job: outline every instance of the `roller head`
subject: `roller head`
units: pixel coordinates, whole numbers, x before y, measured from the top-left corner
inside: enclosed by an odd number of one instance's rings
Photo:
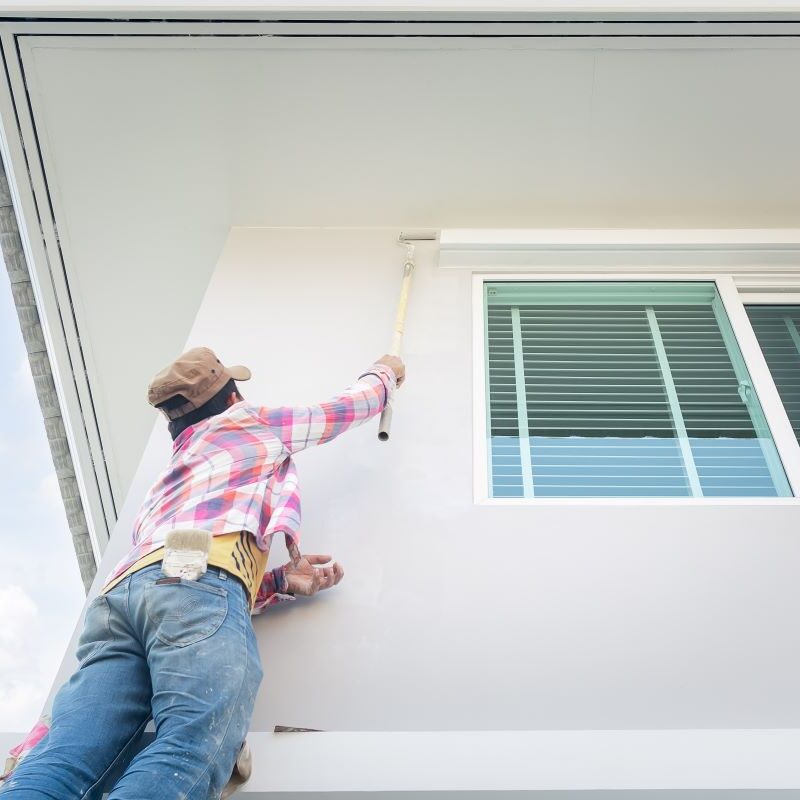
[[[425,241],[436,241],[438,237],[438,231],[427,229],[429,230],[416,230],[402,231],[398,237],[398,242],[403,243]]]

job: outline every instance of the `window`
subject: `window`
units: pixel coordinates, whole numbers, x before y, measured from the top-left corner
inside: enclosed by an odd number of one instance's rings
[[[800,439],[800,305],[747,305],[746,310],[796,437]]]
[[[714,282],[537,282],[505,281],[484,283],[489,481],[491,497],[682,497],[790,496],[791,490]]]

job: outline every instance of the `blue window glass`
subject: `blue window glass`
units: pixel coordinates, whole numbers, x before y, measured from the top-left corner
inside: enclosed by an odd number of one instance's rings
[[[791,495],[789,485],[724,308],[713,282],[530,282],[510,281],[485,284],[486,354],[490,487],[492,497],[726,497]]]
[[[746,309],[760,346],[771,372],[775,384],[796,436],[800,442],[800,305],[747,305]]]

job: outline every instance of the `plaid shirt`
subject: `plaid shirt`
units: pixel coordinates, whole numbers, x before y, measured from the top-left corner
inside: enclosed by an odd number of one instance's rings
[[[244,530],[254,534],[259,548],[268,553],[273,534],[283,532],[293,560],[299,559],[300,497],[293,453],[328,441],[381,412],[394,391],[396,379],[391,368],[376,364],[352,386],[331,401],[314,406],[263,408],[240,401],[225,411],[184,430],[174,441],[170,463],[148,493],[133,528],[133,547],[108,578],[108,584],[139,560],[164,545],[168,530],[190,528],[209,530],[214,536]],[[252,613],[258,613],[269,605],[289,599],[282,570],[269,570],[265,575]]]

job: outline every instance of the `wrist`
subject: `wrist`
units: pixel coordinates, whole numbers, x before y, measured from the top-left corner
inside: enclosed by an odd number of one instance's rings
[[[272,571],[276,593],[283,594],[291,594],[289,577],[286,565],[275,568]]]
[[[397,385],[397,378],[393,369],[381,363],[376,362],[371,369],[359,375],[359,381],[368,376],[374,377],[377,380],[376,389],[379,385],[383,390],[383,400],[381,408],[387,405]]]
[[[371,368],[359,375],[359,379],[360,379],[368,375],[372,375],[382,381],[385,378],[395,384],[397,380],[396,374],[393,368],[380,362],[376,362]]]

